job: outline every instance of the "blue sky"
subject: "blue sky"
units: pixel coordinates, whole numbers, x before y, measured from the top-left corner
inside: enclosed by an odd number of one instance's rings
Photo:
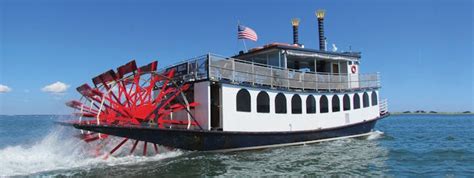
[[[297,17],[301,19],[300,40],[307,48],[317,48],[317,26],[314,10],[325,8],[327,13],[325,24],[326,35],[330,44],[335,43],[340,50],[353,50],[362,52],[361,73],[382,72],[382,98],[388,98],[391,111],[420,110],[455,111],[474,110],[473,75],[473,2],[469,0],[419,1],[366,1],[315,1],[224,1],[106,1],[88,1],[0,0],[0,84],[9,88],[9,92],[0,93],[0,114],[65,114],[71,112],[63,103],[68,100],[78,98],[74,88],[85,82],[90,82],[90,78],[109,69],[114,68],[132,59],[136,59],[138,63],[145,64],[155,59],[159,61],[161,66],[210,52],[230,56],[244,47],[236,38],[236,26],[238,21],[254,29],[259,34],[259,41],[255,43],[247,42],[248,46],[253,47],[272,42],[291,42],[292,36],[290,18]],[[43,88],[57,82],[61,84]]]

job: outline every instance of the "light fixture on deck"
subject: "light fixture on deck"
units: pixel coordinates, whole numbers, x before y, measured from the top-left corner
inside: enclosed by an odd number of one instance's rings
[[[300,20],[299,18],[293,18],[292,21],[291,20],[293,26],[299,26]]]
[[[318,19],[324,19],[325,14],[325,10],[321,9],[319,9],[316,11],[316,15]]]

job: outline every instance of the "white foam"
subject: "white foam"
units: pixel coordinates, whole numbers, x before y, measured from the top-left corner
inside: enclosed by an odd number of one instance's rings
[[[369,137],[368,135],[367,140],[373,140],[381,138],[384,134],[384,132],[376,130],[371,132],[370,131]]]
[[[167,158],[174,157],[181,155],[182,151],[168,151],[152,156],[139,156],[135,155],[119,156],[116,157],[112,156],[105,160],[103,155],[98,157],[91,154],[90,148],[91,146],[74,137],[69,137],[63,138],[65,131],[61,129],[52,132],[37,143],[30,146],[11,146],[0,150],[0,177],[4,176],[25,175],[41,172],[57,170],[71,169],[83,167],[93,167],[99,164],[109,166],[128,164],[133,164],[139,162],[155,161]],[[125,155],[123,154],[117,153],[117,155]],[[129,151],[124,148],[123,150]]]

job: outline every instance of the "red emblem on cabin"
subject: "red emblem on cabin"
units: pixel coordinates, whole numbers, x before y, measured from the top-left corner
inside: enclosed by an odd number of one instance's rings
[[[351,71],[354,75],[357,71],[357,69],[355,65],[354,64],[351,68]]]

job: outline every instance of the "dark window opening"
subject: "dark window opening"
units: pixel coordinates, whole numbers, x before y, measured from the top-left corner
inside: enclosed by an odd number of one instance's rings
[[[260,113],[269,113],[270,111],[269,94],[268,96],[267,92],[261,91],[257,96],[257,112]]]
[[[302,112],[302,101],[299,95],[295,94],[292,98],[291,102],[292,104],[292,113],[295,114],[301,114]]]
[[[377,94],[374,90],[371,95],[372,106],[374,106],[378,104],[378,99]]]
[[[339,112],[340,110],[340,101],[338,96],[336,95],[335,94],[332,98],[332,112]]]
[[[346,93],[343,98],[343,110],[345,111],[350,110],[350,98]]]
[[[241,89],[237,94],[236,98],[237,104],[237,111],[246,112],[251,112],[251,97],[249,92],[245,89]]]
[[[316,113],[316,103],[315,99],[313,95],[309,95],[306,100],[306,113]]]
[[[358,94],[356,93],[355,92],[353,99],[354,110],[355,109],[359,109],[360,107],[360,98]]]
[[[275,98],[275,113],[287,113],[287,109],[286,98],[284,94],[282,93],[278,93]]]
[[[320,113],[327,113],[329,112],[328,107],[328,100],[326,96],[324,94],[322,97],[321,95],[320,102]]]
[[[367,93],[365,92],[364,91],[363,98],[363,106],[364,108],[369,107],[369,97]]]

